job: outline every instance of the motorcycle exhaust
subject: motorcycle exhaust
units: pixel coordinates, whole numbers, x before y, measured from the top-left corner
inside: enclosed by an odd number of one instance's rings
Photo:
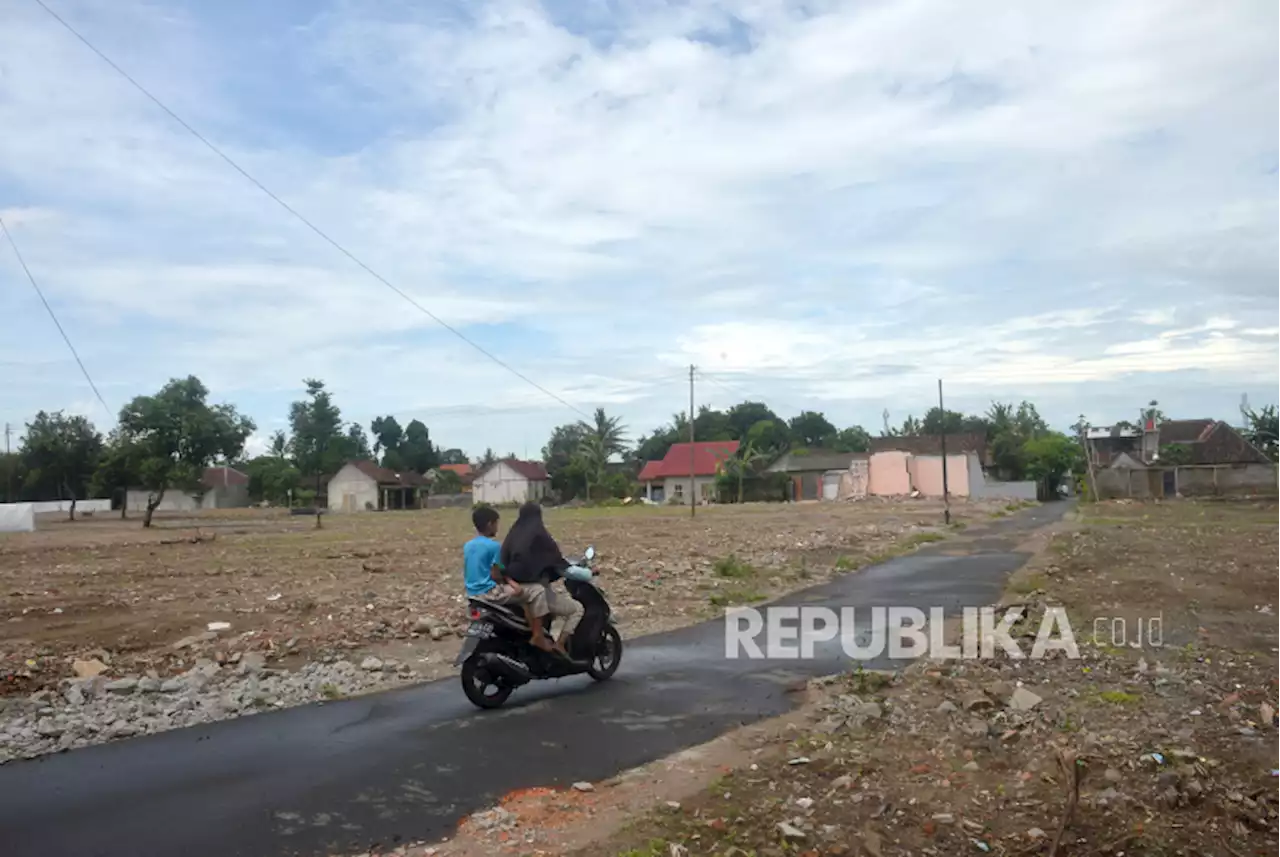
[[[489,653],[484,656],[484,667],[491,672],[501,676],[514,684],[524,684],[532,680],[532,674],[525,665],[515,659],[505,655],[494,653]]]

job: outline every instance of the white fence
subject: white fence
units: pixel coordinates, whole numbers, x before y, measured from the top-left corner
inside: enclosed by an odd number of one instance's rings
[[[63,513],[68,513],[71,505],[71,500],[60,500],[30,503],[35,514],[41,514],[58,512]],[[77,514],[88,512],[111,512],[111,499],[85,499],[76,501],[76,508]]]
[[[35,527],[33,503],[9,503],[0,505],[0,532],[29,532],[34,531]]]

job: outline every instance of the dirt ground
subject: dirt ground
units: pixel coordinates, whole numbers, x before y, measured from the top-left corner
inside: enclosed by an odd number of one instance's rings
[[[402,854],[454,857],[495,854],[642,857],[808,857],[978,854],[1071,857],[1271,856],[1277,852],[1277,506],[1273,503],[1179,502],[1142,504],[1122,501],[1097,504],[1027,545],[1037,556],[1011,580],[1004,604],[1024,606],[1034,620],[1015,626],[1014,636],[1028,653],[1047,606],[1063,606],[1080,652],[1078,660],[1056,652],[1041,660],[920,660],[896,676],[858,671],[813,684],[809,702],[795,712],[605,783],[509,796],[503,805],[471,817],[451,842],[403,848]]]
[[[224,660],[255,650],[286,667],[323,655],[391,654],[427,678],[448,672],[465,616],[460,567],[460,547],[472,534],[468,510],[438,510],[325,516],[322,530],[314,530],[314,519],[278,511],[240,510],[157,517],[154,528],[143,531],[138,520],[99,515],[74,522],[42,517],[37,532],[0,537],[0,694],[32,693],[71,675],[73,659],[99,657],[114,675],[178,673],[202,657]],[[567,553],[596,545],[602,581],[628,637],[690,623],[718,612],[726,604],[754,601],[821,580],[940,536],[942,504],[931,501],[861,503],[724,506],[700,509],[695,519],[681,508],[560,509],[547,512],[548,525]],[[953,519],[962,527],[1002,514],[1002,502],[952,502]],[[205,630],[210,622],[227,622],[231,628],[214,633]]]

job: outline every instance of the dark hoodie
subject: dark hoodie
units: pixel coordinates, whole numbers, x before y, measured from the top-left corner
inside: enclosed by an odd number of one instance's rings
[[[548,583],[560,577],[567,563],[557,544],[543,524],[541,507],[537,503],[529,502],[520,507],[517,519],[508,532],[502,544],[500,559],[506,576],[522,584]]]

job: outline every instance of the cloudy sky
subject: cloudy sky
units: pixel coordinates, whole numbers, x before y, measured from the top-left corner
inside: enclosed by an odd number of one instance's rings
[[[699,403],[763,399],[785,415],[807,407],[872,429],[929,408],[943,377],[951,407],[981,410],[992,400],[1032,398],[1054,424],[1131,418],[1152,397],[1171,415],[1235,418],[1242,393],[1257,405],[1277,401],[1277,370],[1277,8],[1275,2],[848,2],[547,0],[539,2],[44,0],[69,24],[291,206],[444,322],[582,412],[604,405],[640,434],[688,405],[688,364],[700,367]],[[365,423],[380,413],[422,418],[442,445],[536,455],[552,426],[578,418],[574,411],[492,362],[357,266],[241,177],[30,0],[0,5],[0,212],[111,408],[191,373],[256,419],[262,436],[279,427],[305,376],[325,379],[347,418]],[[7,245],[0,244],[0,418],[21,425],[39,408],[87,412],[105,430],[115,421],[96,401]]]

